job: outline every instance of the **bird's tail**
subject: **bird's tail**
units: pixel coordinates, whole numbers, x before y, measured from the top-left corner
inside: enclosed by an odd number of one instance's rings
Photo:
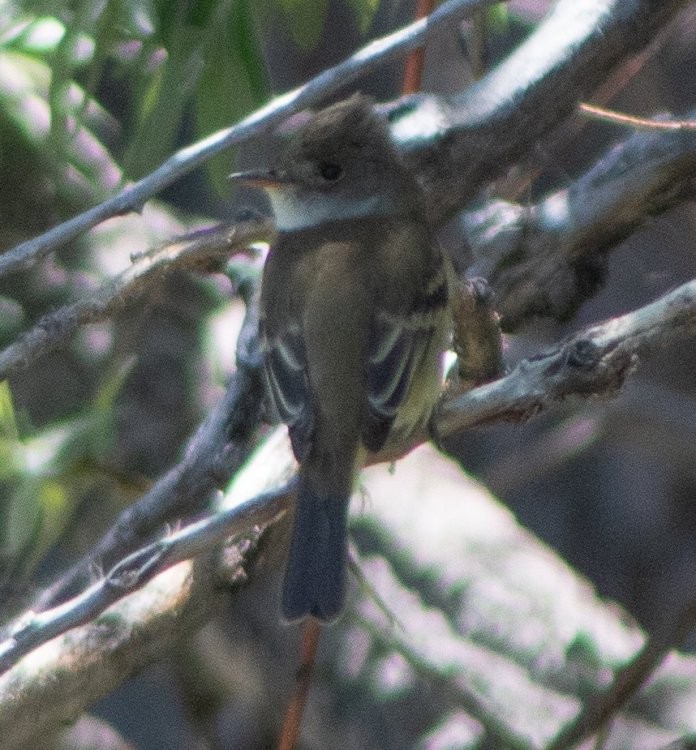
[[[312,486],[312,482],[301,473],[297,497],[295,515],[283,586],[282,609],[284,617],[290,621],[296,621],[310,614],[323,622],[335,620],[339,615],[343,607],[345,593],[347,558],[347,522],[349,497],[322,497]]]

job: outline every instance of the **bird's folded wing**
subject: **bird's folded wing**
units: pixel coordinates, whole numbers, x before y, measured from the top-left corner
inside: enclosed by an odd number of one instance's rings
[[[289,326],[278,335],[271,338],[262,336],[265,353],[264,361],[267,380],[275,404],[281,418],[288,426],[291,442],[296,459],[301,462],[308,451],[313,421],[310,400],[305,347],[300,326]]]
[[[416,316],[402,317],[380,312],[374,317],[366,375],[367,395],[367,413],[362,435],[363,441],[370,451],[379,451],[383,446],[398,412],[409,392],[414,374],[425,357],[435,329],[434,321],[430,317]]]

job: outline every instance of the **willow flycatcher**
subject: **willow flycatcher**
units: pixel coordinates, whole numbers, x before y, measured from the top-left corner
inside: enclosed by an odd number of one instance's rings
[[[311,615],[325,622],[340,615],[345,596],[348,504],[356,473],[368,452],[377,452],[390,443],[399,444],[427,424],[441,389],[441,356],[449,336],[450,269],[428,225],[422,193],[413,175],[403,165],[389,137],[385,122],[376,115],[368,98],[358,95],[316,113],[294,138],[274,169],[239,173],[231,177],[265,188],[272,204],[279,234],[267,258],[262,279],[260,331],[268,383],[280,416],[288,426],[293,450],[300,466],[295,516],[284,582],[282,608],[288,621]]]

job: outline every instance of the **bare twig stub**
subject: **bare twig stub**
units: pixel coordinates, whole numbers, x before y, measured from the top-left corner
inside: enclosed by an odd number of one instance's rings
[[[580,103],[579,108],[580,112],[589,117],[601,121],[626,126],[633,129],[654,131],[658,130],[669,131],[696,131],[696,120],[692,119],[677,120],[672,118],[658,119],[640,117],[608,109],[587,103]]]

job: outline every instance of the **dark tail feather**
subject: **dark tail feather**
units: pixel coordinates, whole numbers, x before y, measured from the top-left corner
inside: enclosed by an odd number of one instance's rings
[[[294,522],[285,575],[282,600],[283,616],[290,621],[298,620],[307,615],[311,615],[322,621],[332,621],[338,617],[343,607],[345,591],[347,547],[347,527],[348,497],[322,498],[310,487],[305,478],[301,478],[297,498]]]

